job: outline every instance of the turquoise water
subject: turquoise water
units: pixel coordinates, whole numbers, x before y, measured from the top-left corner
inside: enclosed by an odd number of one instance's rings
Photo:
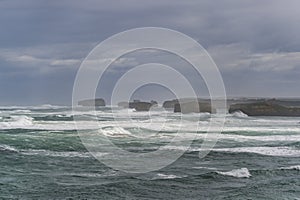
[[[73,113],[70,107],[40,106],[42,107],[0,107],[0,199],[300,199],[300,118],[264,117],[249,117],[240,113],[227,116],[224,130],[213,150],[205,157],[200,159],[198,155],[203,141],[206,137],[206,133],[201,128],[207,126],[209,119],[217,116],[206,114],[191,114],[182,122],[181,131],[184,135],[183,139],[188,140],[197,135],[190,148],[184,155],[170,165],[158,170],[143,174],[131,174],[113,169],[103,164],[92,156],[86,149],[79,137],[73,119],[78,119],[77,128],[83,132],[90,130],[100,130],[99,133],[108,137],[118,146],[128,151],[135,152],[147,152],[154,151],[168,143],[177,133],[180,116],[171,112],[163,111],[155,111],[151,113],[138,113],[130,110],[131,123],[127,123],[128,110],[118,110],[114,117],[108,107],[96,111],[96,119],[93,112],[81,109]],[[182,147],[175,146],[169,149],[171,152]],[[200,130],[195,127],[195,121],[201,125]],[[118,118],[118,124],[113,123],[114,118]]]

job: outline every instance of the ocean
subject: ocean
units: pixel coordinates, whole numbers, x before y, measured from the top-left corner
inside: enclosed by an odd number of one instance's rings
[[[242,113],[227,114],[223,130],[212,150],[203,158],[199,158],[199,152],[203,151],[201,145],[204,140],[213,140],[214,135],[206,132],[205,128],[210,120],[221,116],[207,113],[195,114],[186,114],[182,120],[180,114],[158,109],[151,112],[137,112],[126,109],[117,109],[113,115],[111,108],[98,108],[95,112],[82,108],[72,112],[72,107],[44,105],[23,107],[0,107],[0,199],[300,199],[300,118],[294,117],[250,117]],[[83,144],[77,130],[84,133],[93,130],[97,131],[99,137],[109,138],[117,147],[133,153],[145,153],[154,151],[170,142],[176,134],[183,140],[192,140],[191,145],[185,153],[171,164],[160,169],[146,173],[129,173],[107,166],[93,156]],[[177,146],[169,146],[169,153],[185,147]],[[106,156],[112,158],[117,155],[106,153]],[[130,113],[130,121],[127,120]],[[73,120],[76,116],[76,124]],[[194,125],[198,124],[200,128]]]

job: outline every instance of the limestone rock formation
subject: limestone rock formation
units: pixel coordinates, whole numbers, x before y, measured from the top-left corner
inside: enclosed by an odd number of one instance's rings
[[[164,102],[163,104],[163,108],[170,109],[174,109],[175,105],[179,103],[178,99],[172,99],[174,100],[169,100]]]
[[[104,106],[106,105],[104,99],[100,98],[96,98],[98,99],[92,99],[79,101],[78,104],[78,105],[90,107],[99,106]]]
[[[136,110],[137,111],[149,111],[152,106],[157,106],[157,102],[152,100],[151,102],[144,102],[137,100],[132,101],[134,102],[122,102],[118,103],[118,106],[125,108],[131,108]]]
[[[118,107],[127,108],[129,108],[129,103],[127,102],[122,101],[124,102],[119,102],[118,105]]]
[[[281,105],[274,100],[270,100],[268,101],[264,101],[252,103],[247,103],[235,104],[230,106],[229,113],[232,113],[237,111],[241,111],[249,116],[300,116],[300,108],[294,107],[289,107]]]
[[[203,112],[214,113],[216,112],[215,109],[212,108],[210,103],[195,101],[191,101],[193,102],[183,102],[175,104],[174,108],[174,112],[180,112],[184,114],[189,113],[198,113]]]
[[[180,102],[176,99],[172,100],[169,100],[164,102],[163,104],[163,108],[168,109],[174,109],[175,105],[179,103]]]
[[[134,103],[133,108],[137,111],[149,111],[152,105],[151,103],[147,102],[136,102],[138,103]]]

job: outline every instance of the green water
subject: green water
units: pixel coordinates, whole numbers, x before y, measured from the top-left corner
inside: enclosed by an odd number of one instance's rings
[[[172,164],[159,170],[143,174],[130,174],[110,168],[93,157],[86,149],[82,143],[75,129],[70,108],[54,108],[48,109],[38,108],[20,108],[6,109],[2,108],[0,114],[0,199],[300,199],[300,118],[254,118],[243,116],[228,116],[223,134],[214,148],[207,156],[201,159],[198,156],[203,141],[203,137],[196,139],[187,152]],[[112,116],[108,109],[97,112],[100,125],[111,133],[109,137],[119,147],[132,152],[149,152],[157,150],[161,146],[166,145],[169,139],[175,132],[172,128],[176,123],[177,116],[170,114],[166,129],[149,138],[135,136],[151,134],[157,130],[154,125],[143,127],[147,121],[148,114],[138,113],[133,113],[135,122],[141,125],[142,129],[136,129],[124,122],[116,129],[111,124]],[[79,128],[84,132],[84,128],[93,126],[84,120],[92,114],[83,112],[75,114],[83,119]],[[188,132],[202,136],[204,133],[193,129],[188,122],[185,122],[183,132]],[[159,123],[162,117],[158,112],[151,117]],[[122,120],[123,111],[119,111]],[[171,151],[181,147],[174,147]]]

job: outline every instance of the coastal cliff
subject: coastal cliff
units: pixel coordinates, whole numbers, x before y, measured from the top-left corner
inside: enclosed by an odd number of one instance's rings
[[[296,117],[300,116],[300,108],[298,107],[289,107],[281,105],[274,100],[270,100],[268,101],[264,101],[251,103],[247,103],[235,104],[230,106],[229,113],[233,113],[237,111],[241,111],[249,116],[287,116]]]

